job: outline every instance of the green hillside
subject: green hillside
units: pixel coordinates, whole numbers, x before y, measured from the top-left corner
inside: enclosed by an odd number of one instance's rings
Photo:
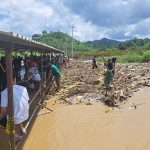
[[[123,50],[150,50],[150,39],[139,39],[135,38],[131,40],[128,40],[119,44],[118,49]]]
[[[131,40],[128,40],[124,42],[121,42],[114,40],[104,38],[100,40],[98,40],[85,42],[81,42],[75,39],[73,39],[74,43],[73,46],[75,51],[87,51],[108,50],[149,50],[150,48],[150,39],[139,39],[135,38]],[[67,49],[68,51],[72,49],[72,37],[69,35],[65,33],[61,32],[51,32],[43,31],[42,34],[34,34],[32,37],[32,39],[55,47],[64,51]]]
[[[87,58],[92,56],[96,56],[102,58],[101,56],[110,57],[115,55],[116,56],[117,56],[119,62],[145,62],[150,61],[150,39],[139,39],[135,38],[131,40],[128,40],[124,42],[120,42],[115,40],[112,40],[104,38],[100,40],[90,41],[84,43],[79,41],[75,39],[73,39],[74,43],[74,53],[78,54],[79,56]],[[71,56],[72,44],[72,37],[65,33],[61,32],[51,32],[43,31],[42,34],[34,34],[31,39],[47,44],[64,51],[66,54],[66,48],[67,50],[67,54]]]
[[[72,48],[72,37],[65,33],[61,32],[49,32],[43,31],[41,35],[39,34],[34,34],[32,37],[32,39],[38,41],[52,46],[59,49],[63,50],[63,51],[67,49],[67,50],[71,50]],[[87,45],[75,39],[73,39],[74,50],[82,51],[89,50],[93,47],[90,46],[87,46]]]

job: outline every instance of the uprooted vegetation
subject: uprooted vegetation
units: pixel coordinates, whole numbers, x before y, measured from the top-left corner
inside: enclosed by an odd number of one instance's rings
[[[84,103],[88,105],[91,105],[93,101],[100,101],[107,105],[112,106],[117,106],[124,102],[130,97],[131,97],[133,93],[142,89],[142,87],[146,86],[150,86],[150,65],[149,63],[141,64],[117,64],[116,66],[115,75],[108,91],[104,86],[104,67],[102,63],[98,65],[99,69],[92,70],[91,62],[83,62],[79,61],[79,62],[72,61],[67,68],[63,69],[62,74],[63,72],[62,81],[62,90],[59,92],[62,93],[60,98],[62,103],[75,104]]]

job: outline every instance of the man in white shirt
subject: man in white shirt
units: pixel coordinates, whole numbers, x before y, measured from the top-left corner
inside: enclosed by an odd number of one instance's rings
[[[35,62],[36,63],[32,63],[32,67],[30,68],[29,72],[31,75],[32,80],[34,81],[35,89],[39,89],[40,85],[41,78],[37,67],[37,63]]]
[[[22,86],[18,85],[16,85],[16,79],[14,74],[13,76],[13,96],[14,112],[14,118],[15,126],[16,124],[19,128],[22,135],[23,134],[26,132],[22,124],[24,121],[28,119],[29,113],[29,105],[28,100],[29,102],[29,96],[26,88]],[[2,117],[6,117],[7,115],[8,103],[8,99],[7,88],[1,92],[1,109],[0,116]]]

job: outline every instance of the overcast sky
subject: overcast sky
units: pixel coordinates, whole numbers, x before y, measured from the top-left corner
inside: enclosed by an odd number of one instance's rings
[[[81,41],[97,40],[103,38],[108,38],[120,40],[130,39],[135,37],[142,38],[150,38],[150,0],[0,0],[0,30],[12,31],[30,37],[36,33],[40,33],[44,30],[51,31],[61,31],[71,35],[71,26],[73,25],[77,28],[74,28],[74,38],[75,38]]]

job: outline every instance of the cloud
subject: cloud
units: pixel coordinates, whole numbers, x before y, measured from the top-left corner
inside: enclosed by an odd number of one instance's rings
[[[35,1],[33,0],[21,0],[23,1],[16,0],[10,1],[12,0],[8,0],[7,2],[4,1],[0,7],[1,11],[5,12],[6,13],[8,17],[2,20],[3,24],[1,22],[0,27],[1,28],[6,28],[6,30],[10,30],[16,32],[23,33],[21,34],[31,35],[34,31],[40,32],[40,29],[46,26],[49,17],[53,15],[53,9],[46,6],[41,3],[35,3]],[[6,9],[7,8],[9,9]],[[8,26],[5,26],[6,25]]]
[[[62,31],[67,33],[71,35],[71,30],[70,26],[74,24],[76,25],[77,29],[77,30],[74,34],[75,38],[79,39],[83,41],[87,39],[87,35],[90,35],[92,40],[93,36],[95,30],[96,32],[96,27],[89,22],[86,22],[84,18],[81,17],[77,14],[72,13],[62,2],[58,0],[52,1],[27,0],[12,0],[14,1],[8,0],[6,1],[2,0],[2,5],[0,5],[0,29],[2,30],[6,30],[16,32],[23,35],[30,36],[35,33],[41,33],[42,30],[53,31]],[[85,27],[85,30],[82,28]]]
[[[149,37],[150,33],[149,27],[150,25],[150,1],[148,0],[94,0],[83,0],[85,1],[77,0],[30,0],[1,0],[0,11],[0,30],[6,30],[16,32],[20,34],[31,37],[35,33],[40,33],[44,30],[51,31],[61,31],[67,33],[71,36],[71,25],[77,26],[74,30],[74,38],[83,41],[99,39],[106,37],[106,38],[119,39],[119,40],[132,38],[136,36],[141,37]]]
[[[80,14],[80,16],[84,17],[88,22],[90,18],[91,22],[100,26],[110,27],[118,25],[129,24],[134,23],[140,20],[140,19],[144,19],[150,16],[150,8],[149,10],[150,5],[150,1],[148,0],[142,0],[144,1],[138,0],[94,0],[90,0],[82,1],[78,0],[72,1],[68,0],[64,0],[65,3],[70,9],[72,11],[75,13]]]

